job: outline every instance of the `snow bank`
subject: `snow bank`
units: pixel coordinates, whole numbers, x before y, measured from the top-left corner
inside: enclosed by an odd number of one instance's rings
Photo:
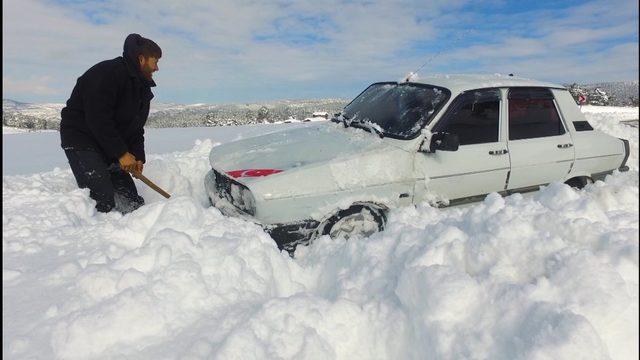
[[[635,125],[637,130],[629,129],[633,126],[620,124],[620,121],[635,120],[639,120],[639,108],[635,107],[621,107],[599,106],[583,106],[581,109],[590,124],[596,129],[620,138],[628,139],[630,143],[631,154],[628,160],[628,165],[631,169],[638,170],[638,142],[639,140],[637,126],[637,122]]]
[[[24,133],[41,132],[59,132],[56,130],[52,130],[36,129],[38,130],[33,129],[19,128],[15,127],[3,126],[2,129],[2,133],[3,135],[8,134],[20,134]]]
[[[625,107],[605,106],[581,105],[581,111],[586,114],[608,114],[610,120],[618,119],[619,120],[631,120],[638,119],[639,115],[639,111],[638,107]]]
[[[208,207],[201,180],[208,168],[207,153],[216,144],[210,140],[199,141],[188,151],[149,156],[145,174],[174,195],[168,201],[139,183],[139,187],[148,204],[129,215],[96,213],[87,191],[77,189],[70,171],[61,169],[24,176],[3,176],[3,355],[9,358],[189,358],[278,358],[397,359],[450,358],[602,358],[629,359],[638,358],[638,129],[590,116],[595,127],[615,135],[622,134],[631,140],[630,173],[617,173],[580,191],[556,182],[533,194],[501,197],[494,193],[477,204],[440,209],[422,205],[396,210],[390,213],[387,230],[356,241],[333,241],[326,236],[297,251],[295,260],[278,250],[273,241],[255,224],[222,216],[218,210]]]
[[[60,136],[57,130],[46,130],[28,131],[21,129],[3,127],[3,175],[22,175],[48,171],[56,167],[68,167],[68,162],[64,153],[60,147]],[[145,144],[146,152],[150,154],[163,154],[176,151],[185,151],[192,148],[196,140],[210,139],[215,142],[221,143],[283,130],[294,127],[307,126],[303,124],[285,124],[281,125],[270,124],[266,125],[255,125],[190,128],[164,128],[160,129],[152,128],[145,130]],[[20,156],[6,156],[9,154],[17,154]]]

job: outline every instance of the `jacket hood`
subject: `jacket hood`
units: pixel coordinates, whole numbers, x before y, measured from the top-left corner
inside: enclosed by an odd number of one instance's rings
[[[142,41],[143,37],[141,35],[133,33],[134,34],[129,34],[125,40],[123,48],[123,57],[132,76],[137,76],[146,84],[150,87],[156,86],[155,82],[146,78],[142,73],[138,65],[138,56]]]

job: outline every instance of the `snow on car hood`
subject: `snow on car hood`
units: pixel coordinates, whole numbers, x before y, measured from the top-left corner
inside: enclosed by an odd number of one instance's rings
[[[213,168],[224,171],[255,169],[275,169],[284,170],[327,161],[341,157],[347,157],[354,154],[384,149],[390,147],[396,148],[393,139],[382,139],[375,135],[358,128],[344,128],[341,124],[331,123],[322,123],[269,134],[228,143],[213,148],[210,153],[209,160]]]

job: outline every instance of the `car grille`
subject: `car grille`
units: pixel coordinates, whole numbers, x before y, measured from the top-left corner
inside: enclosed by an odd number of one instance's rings
[[[214,169],[213,169],[215,180],[215,185],[216,193],[222,198],[226,200],[237,208],[246,213],[251,215],[255,215],[255,205],[253,196],[247,187]]]

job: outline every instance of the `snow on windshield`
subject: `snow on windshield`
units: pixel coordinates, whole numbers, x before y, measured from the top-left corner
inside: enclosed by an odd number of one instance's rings
[[[370,128],[381,129],[385,134],[393,137],[406,138],[411,137],[430,120],[434,113],[449,97],[449,93],[439,88],[426,85],[386,83],[372,85],[344,108],[343,115],[351,125],[365,124]]]

